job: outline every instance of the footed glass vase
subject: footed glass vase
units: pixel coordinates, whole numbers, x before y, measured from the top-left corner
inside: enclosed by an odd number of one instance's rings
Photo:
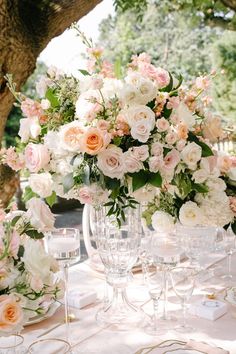
[[[128,299],[126,291],[127,284],[132,277],[131,270],[138,258],[140,247],[142,231],[140,209],[125,208],[125,219],[119,226],[116,219],[113,215],[107,216],[108,208],[102,207],[95,211],[95,216],[96,240],[97,250],[104,265],[105,269],[107,283],[113,288],[113,294],[112,298],[107,305],[101,308],[96,315],[97,322],[101,325],[115,325],[116,329],[130,329],[132,325],[137,326],[138,323],[142,323],[145,317],[144,312],[132,304]]]

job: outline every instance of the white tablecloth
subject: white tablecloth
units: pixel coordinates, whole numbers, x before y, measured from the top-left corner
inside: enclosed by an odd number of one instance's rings
[[[87,288],[96,290],[98,297],[97,302],[80,310],[76,309],[71,309],[76,316],[76,320],[70,324],[70,330],[74,353],[99,354],[133,354],[140,349],[170,339],[175,339],[187,341],[190,339],[201,341],[221,347],[227,350],[232,354],[236,354],[236,306],[228,304],[228,312],[218,320],[212,321],[194,317],[188,319],[190,323],[195,329],[192,333],[181,334],[172,329],[162,336],[158,337],[153,337],[147,334],[140,328],[135,328],[129,331],[123,332],[114,331],[111,327],[106,328],[102,328],[98,326],[95,320],[95,314],[101,304],[103,296],[104,284],[103,275],[92,270],[87,261],[71,268],[70,271],[70,288],[77,288],[82,290]],[[205,294],[213,291],[217,293],[218,299],[224,299],[227,282],[222,280],[220,276],[226,270],[226,260],[225,258],[216,263],[215,271],[216,277],[213,278],[210,271],[205,272],[206,276],[209,275],[208,279],[201,283],[201,288],[196,288],[192,297],[191,302],[195,301],[200,298]],[[52,317],[41,322],[27,327],[22,333],[25,339],[24,344],[26,348],[42,333],[64,319],[63,307],[62,305]],[[141,284],[141,274],[135,274],[133,282],[129,285],[128,292],[130,299],[137,305],[141,305],[145,311],[150,314],[152,313],[152,304],[149,300],[148,292]],[[65,338],[65,328],[63,324],[61,326],[41,338]],[[175,295],[171,292],[169,310],[178,310],[180,306]],[[235,287],[236,285],[236,253],[233,256],[233,271],[235,278]]]

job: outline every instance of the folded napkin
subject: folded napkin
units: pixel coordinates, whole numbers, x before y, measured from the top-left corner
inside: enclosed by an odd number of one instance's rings
[[[189,340],[186,345],[186,348],[191,349],[199,350],[200,351],[204,352],[208,354],[230,354],[229,351],[227,351],[221,348],[217,347],[213,347],[207,344],[202,342],[198,342],[194,340]]]

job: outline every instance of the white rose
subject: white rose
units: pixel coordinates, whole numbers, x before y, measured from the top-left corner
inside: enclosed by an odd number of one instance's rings
[[[181,153],[181,157],[183,161],[188,167],[188,168],[192,170],[196,169],[197,165],[197,162],[201,159],[202,149],[200,146],[193,142],[191,143],[190,143],[186,146],[184,148]]]
[[[124,106],[137,103],[140,99],[140,94],[135,86],[128,84],[123,85],[123,86],[119,96],[120,96],[120,100],[123,107]]]
[[[149,159],[149,168],[150,172],[154,172],[155,173],[159,171],[162,167],[163,165],[163,161],[162,157],[156,156],[154,156]]]
[[[28,238],[27,240],[26,238],[24,245],[24,250],[25,248],[24,254],[21,260],[23,261],[25,266],[25,270],[30,273],[31,276],[33,276],[39,280],[39,278],[41,279],[44,284],[48,284],[48,286],[51,282],[51,266],[53,259],[52,255],[47,254],[41,242]]]
[[[26,216],[30,221],[31,225],[41,232],[46,232],[51,230],[54,228],[55,218],[48,207],[45,202],[38,198],[32,197],[26,204],[27,209]]]
[[[191,226],[202,225],[203,221],[203,215],[201,210],[196,203],[189,201],[187,202],[181,206],[179,213],[179,219],[182,225]]]
[[[51,174],[46,172],[47,173],[33,174],[29,177],[29,185],[34,193],[37,193],[41,198],[45,198],[51,195],[52,194],[52,190],[53,182]]]
[[[74,121],[72,122],[61,126],[59,133],[60,142],[63,149],[70,151],[76,152],[80,151],[81,138],[83,135],[85,130],[81,123],[78,121]]]
[[[173,230],[174,226],[174,218],[169,214],[163,211],[156,211],[152,216],[152,225],[156,232],[157,231],[162,231],[169,232]]]
[[[127,109],[122,111],[122,113],[126,119],[127,123],[130,125],[131,129],[135,123],[136,124],[137,122],[144,121],[144,120],[148,123],[145,125],[149,126],[150,131],[151,130],[154,128],[155,124],[155,115],[153,111],[148,107],[144,105],[137,105],[139,104],[132,106]]]
[[[226,183],[220,178],[216,178],[212,177],[207,180],[206,184],[208,187],[210,192],[215,192],[217,193],[225,191],[227,186],[226,187]]]
[[[111,178],[115,178],[120,179],[124,176],[125,170],[124,155],[121,148],[111,144],[107,148],[97,155],[97,162],[98,168],[102,171],[104,175],[109,177]]]
[[[150,134],[151,130],[149,120],[148,122],[145,118],[134,123],[133,124],[131,128],[131,136],[139,141],[143,143],[146,143],[150,136]]]
[[[98,90],[88,90],[80,95],[76,103],[76,112],[75,116],[81,120],[86,120],[89,113],[93,108],[94,107],[94,103],[100,102],[101,100],[101,95],[100,95]]]
[[[236,181],[236,167],[233,167],[229,170],[228,175],[228,176],[231,180]]]
[[[113,97],[117,96],[119,97],[121,93],[122,89],[122,82],[123,81],[112,78],[104,78],[103,81],[102,94],[104,99],[108,101]]]
[[[196,184],[197,183],[204,183],[207,179],[209,176],[209,175],[205,169],[200,169],[194,172],[192,177]]]
[[[21,142],[26,143],[30,138],[35,139],[38,137],[41,132],[41,128],[37,117],[33,117],[35,118],[24,118],[20,119],[20,128],[18,134],[21,138]]]
[[[126,152],[125,152],[123,156],[124,156],[125,170],[125,172],[134,173],[139,171],[143,168],[143,164],[131,153],[133,152],[128,151]]]
[[[139,91],[139,95],[135,97],[137,98],[136,103],[142,104],[146,104],[151,101],[156,97],[157,93],[157,88],[153,81],[149,79],[144,77],[138,72],[130,72],[125,79],[127,83],[133,86],[135,90]]]
[[[161,118],[157,120],[156,124],[158,131],[163,132],[167,131],[168,130],[170,125],[167,119],[163,118]]]
[[[189,109],[185,103],[183,102],[181,102],[176,110],[176,113],[180,120],[181,121],[185,123],[188,128],[189,129],[190,129],[194,126],[195,122],[195,118],[193,114]]]
[[[159,189],[151,185],[147,184],[144,187],[140,188],[132,193],[132,196],[140,203],[150,202],[158,193],[159,191]]]
[[[139,160],[140,161],[145,161],[149,156],[149,152],[148,145],[141,145],[143,146],[134,147],[128,150],[131,151],[132,151],[133,156]]]

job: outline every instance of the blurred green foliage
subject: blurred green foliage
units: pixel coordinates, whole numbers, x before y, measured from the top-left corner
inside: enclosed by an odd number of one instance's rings
[[[22,119],[22,114],[19,106],[18,105],[14,105],[9,115],[6,126],[3,141],[3,146],[9,147],[10,146],[16,146],[19,141],[19,138],[17,137],[19,129],[19,121],[21,117]],[[38,62],[36,68],[34,72],[28,79],[24,86],[22,87],[21,92],[28,97],[29,97],[33,99],[37,97],[36,89],[35,88],[35,84],[40,76],[45,74],[47,70],[47,66],[42,62]]]

